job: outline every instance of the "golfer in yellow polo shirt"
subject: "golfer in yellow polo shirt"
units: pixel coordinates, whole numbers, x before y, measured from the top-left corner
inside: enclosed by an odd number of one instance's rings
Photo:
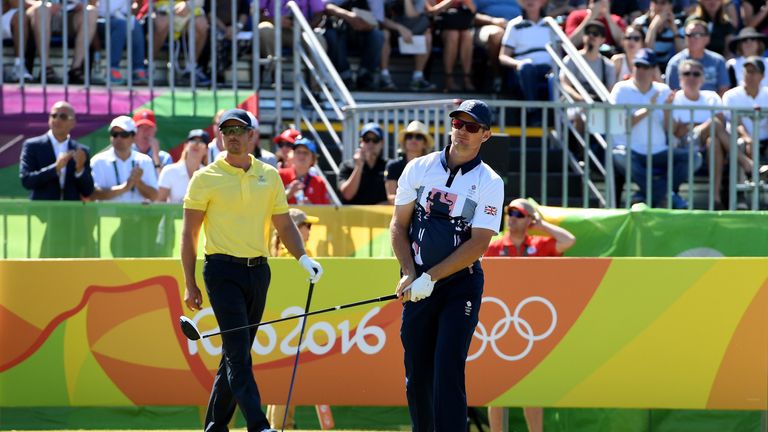
[[[260,322],[263,314],[270,278],[270,271],[267,263],[270,222],[274,225],[288,250],[308,272],[312,282],[318,282],[323,272],[321,265],[307,256],[301,236],[289,215],[282,182],[276,169],[259,161],[248,152],[248,145],[254,138],[256,126],[244,110],[233,108],[220,116],[218,127],[227,155],[195,173],[190,182],[184,201],[184,214],[181,247],[181,258],[185,280],[185,303],[192,311],[202,308],[202,296],[195,279],[197,241],[202,226],[205,233],[203,276],[209,298],[220,329],[228,329]],[[204,428],[206,432],[225,432],[237,404],[245,415],[248,432],[274,431],[261,408],[261,399],[252,371],[250,351],[256,332],[256,327],[222,334],[223,355],[214,383],[207,410]]]

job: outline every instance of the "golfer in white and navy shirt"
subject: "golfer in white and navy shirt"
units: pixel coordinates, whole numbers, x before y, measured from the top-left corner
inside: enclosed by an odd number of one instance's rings
[[[504,195],[503,181],[479,156],[480,145],[491,137],[491,111],[483,101],[467,99],[452,113],[451,144],[442,151],[417,158],[409,162],[399,180],[391,229],[393,248],[403,275],[396,291],[410,301],[405,303],[402,317],[401,338],[404,348],[407,396],[413,431],[465,432],[467,409],[464,373],[465,362],[474,330],[477,323],[485,278],[479,261],[500,226]]]

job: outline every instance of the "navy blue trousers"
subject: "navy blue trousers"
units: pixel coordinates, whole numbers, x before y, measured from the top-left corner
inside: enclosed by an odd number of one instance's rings
[[[251,328],[233,332],[222,334],[223,355],[214,381],[205,419],[205,432],[226,432],[237,405],[246,419],[248,432],[259,431],[271,427],[262,409],[259,391],[252,370],[251,349],[257,329]],[[203,275],[209,299],[220,328],[223,330],[260,322],[263,314],[271,275],[270,269],[267,263],[253,267],[248,267],[242,264],[224,261],[206,260],[203,269]]]
[[[474,330],[477,324],[482,297],[484,278],[482,270],[455,278],[435,288],[431,296],[418,302],[406,302],[402,315],[401,338],[404,349],[404,359],[406,375],[406,391],[413,432],[466,432],[467,406],[465,383],[465,363]]]

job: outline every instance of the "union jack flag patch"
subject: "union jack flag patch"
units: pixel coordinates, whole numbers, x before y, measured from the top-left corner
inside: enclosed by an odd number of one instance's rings
[[[496,207],[488,205],[486,205],[484,209],[484,213],[491,216],[496,216],[498,211]]]

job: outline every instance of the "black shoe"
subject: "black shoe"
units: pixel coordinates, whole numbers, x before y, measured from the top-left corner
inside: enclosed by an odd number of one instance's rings
[[[84,71],[82,65],[81,67],[73,68],[69,70],[68,77],[68,82],[71,84],[84,84],[85,80],[85,76]]]
[[[56,75],[55,70],[54,68],[50,66],[46,68],[45,77],[46,75],[46,83],[49,84],[58,84],[62,82],[61,78]]]

